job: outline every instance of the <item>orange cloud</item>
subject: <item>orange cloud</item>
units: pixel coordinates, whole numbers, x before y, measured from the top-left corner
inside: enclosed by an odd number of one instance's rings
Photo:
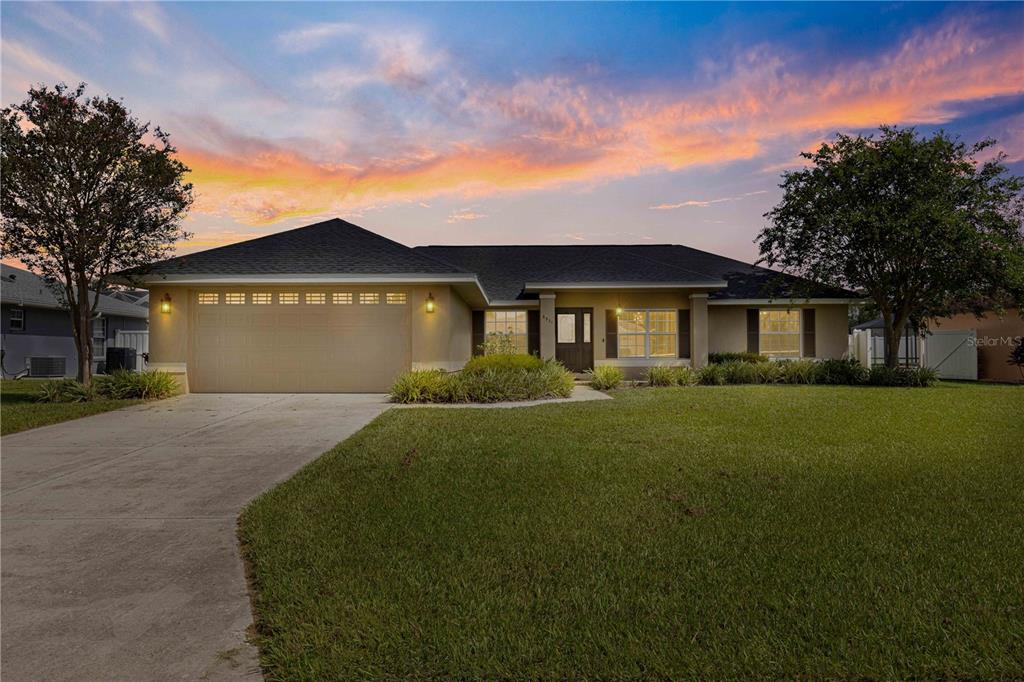
[[[383,159],[309,139],[276,143],[233,135],[221,128],[182,148],[182,159],[191,167],[199,198],[196,211],[228,215],[250,224],[268,223],[294,216],[352,211],[380,202],[423,199],[446,194],[473,198],[499,192],[553,188],[566,183],[595,182],[653,171],[672,170],[760,157],[770,145],[820,139],[838,130],[870,129],[881,123],[941,123],[954,119],[965,102],[1024,93],[1020,48],[1003,36],[987,36],[962,16],[930,32],[923,30],[882,56],[843,65],[830,72],[806,73],[806,66],[758,47],[740,58],[729,76],[712,87],[683,94],[625,98],[579,84],[566,77],[524,79],[509,87],[458,88],[467,95],[453,101],[437,96],[440,86],[424,96],[452,122],[456,132],[421,138],[454,142],[412,145]],[[410,71],[404,53],[394,51],[396,73]],[[413,70],[419,75],[438,65],[431,62]],[[664,210],[690,204],[653,206]]]

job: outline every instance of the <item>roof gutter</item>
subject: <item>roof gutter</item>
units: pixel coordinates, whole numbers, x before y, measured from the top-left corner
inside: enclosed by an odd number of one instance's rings
[[[707,305],[724,306],[733,305],[737,306],[742,305],[747,306],[751,305],[780,304],[801,304],[805,305],[810,304],[822,305],[835,304],[845,304],[850,305],[864,303],[868,299],[854,298],[803,298],[795,297],[793,298],[758,298],[736,299],[710,299]]]
[[[554,290],[637,289],[723,289],[728,286],[726,282],[721,280],[712,280],[710,281],[696,282],[692,281],[684,282],[527,282],[524,287],[524,291]]]

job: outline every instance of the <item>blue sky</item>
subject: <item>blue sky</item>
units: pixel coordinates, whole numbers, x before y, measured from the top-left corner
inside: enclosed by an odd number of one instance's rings
[[[762,214],[779,199],[778,173],[799,163],[797,155],[839,132],[865,132],[882,123],[946,129],[970,139],[994,136],[1018,173],[1024,169],[1024,4],[774,4],[621,4],[55,3],[4,3],[2,9],[4,104],[21,100],[29,84],[87,81],[92,92],[121,96],[134,112],[168,130],[193,174],[198,200],[187,225],[196,235],[183,252],[236,241],[338,215],[407,243],[683,243],[747,260],[757,257],[752,240],[763,223]]]

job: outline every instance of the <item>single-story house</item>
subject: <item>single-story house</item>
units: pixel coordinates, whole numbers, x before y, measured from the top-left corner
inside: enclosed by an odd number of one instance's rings
[[[635,376],[651,365],[704,365],[710,352],[754,351],[776,358],[837,358],[847,353],[847,305],[860,300],[854,292],[821,286],[798,300],[788,293],[798,281],[773,271],[680,245],[432,246],[411,248],[344,221],[334,219],[256,239],[174,258],[125,275],[125,280],[150,289],[150,366],[175,373],[185,389],[197,392],[371,392],[387,390],[400,371],[421,368],[459,369],[481,346],[488,333],[509,333],[522,351],[561,361],[578,373],[602,365],[617,365]]]
[[[43,279],[29,271],[0,263],[0,332],[3,354],[2,369],[5,378],[28,372],[29,376],[75,377],[77,370],[77,351],[74,341],[70,314]],[[148,327],[149,306],[143,306],[101,294],[92,326],[94,355],[93,371],[102,371],[107,347],[115,344],[118,331],[145,331]]]

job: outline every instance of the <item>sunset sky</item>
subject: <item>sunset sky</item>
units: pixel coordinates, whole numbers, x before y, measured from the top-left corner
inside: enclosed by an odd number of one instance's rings
[[[681,243],[751,261],[763,213],[779,199],[779,173],[798,164],[797,154],[838,132],[865,132],[881,123],[915,125],[926,132],[944,128],[969,140],[995,136],[1016,172],[1024,172],[1024,4],[938,4],[400,4],[257,3],[95,4],[2,3],[2,103],[21,101],[29,84],[87,81],[90,93],[120,96],[137,115],[169,131],[191,173],[198,197],[187,227],[197,235],[181,252],[221,245],[338,215],[409,245],[437,243]]]

